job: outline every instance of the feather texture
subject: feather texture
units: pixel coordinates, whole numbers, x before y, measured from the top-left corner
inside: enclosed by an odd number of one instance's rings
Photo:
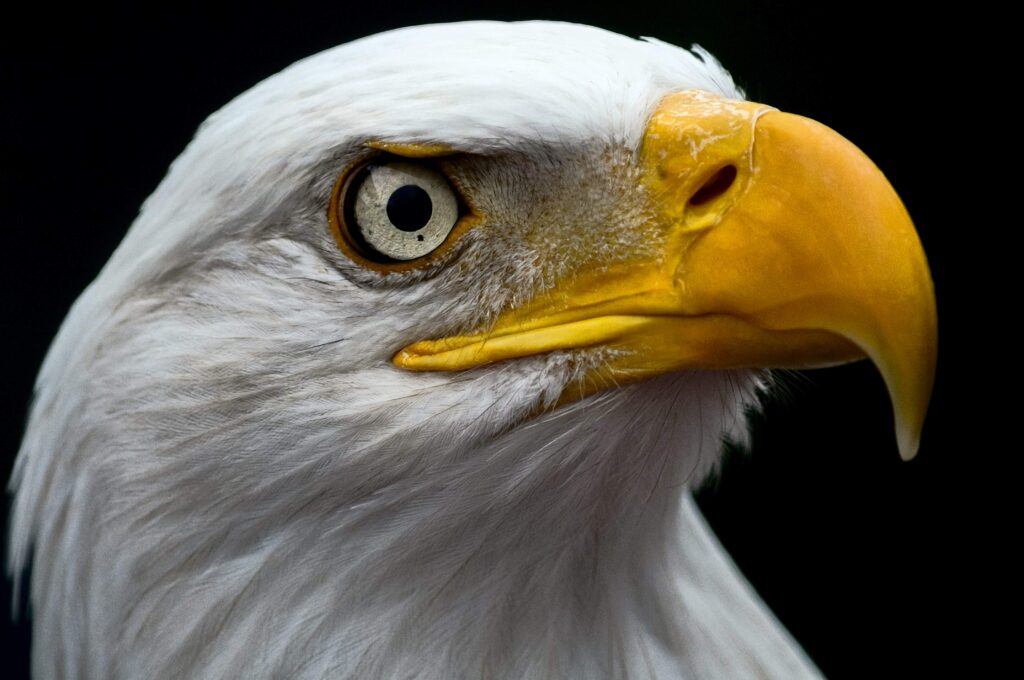
[[[10,570],[17,575],[32,557],[33,666],[39,677],[639,678],[815,676],[816,670],[744,582],[709,532],[688,494],[716,466],[723,437],[744,438],[744,410],[754,406],[764,377],[750,373],[688,373],[607,392],[534,418],[603,354],[599,351],[556,353],[453,375],[403,373],[388,364],[392,353],[412,340],[478,327],[577,267],[592,266],[657,239],[634,228],[646,205],[635,191],[633,160],[647,117],[665,92],[696,87],[738,97],[730,78],[709,55],[575,25],[534,22],[522,24],[472,23],[406,29],[351,43],[300,62],[238,98],[208,120],[154,193],[105,269],[74,306],[45,362],[15,473]],[[456,258],[424,273],[379,278],[360,271],[337,252],[324,225],[327,196],[340,168],[359,157],[367,140],[442,143],[473,157],[452,170],[490,221],[467,237]]]

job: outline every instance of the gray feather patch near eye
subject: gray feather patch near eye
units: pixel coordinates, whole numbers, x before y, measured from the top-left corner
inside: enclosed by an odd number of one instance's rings
[[[425,256],[442,244],[458,220],[458,203],[451,187],[443,175],[431,168],[407,162],[398,161],[369,168],[367,175],[357,190],[354,207],[356,225],[366,243],[380,254],[393,259],[406,261]],[[394,222],[394,198],[398,192],[407,191],[410,187],[419,188],[429,199],[429,205],[425,205],[424,216],[429,215],[422,227],[415,229],[406,224]],[[389,212],[389,200],[392,208]]]

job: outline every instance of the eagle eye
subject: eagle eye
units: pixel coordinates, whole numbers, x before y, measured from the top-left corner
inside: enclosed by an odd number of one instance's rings
[[[343,182],[332,202],[331,218],[332,228],[342,247],[371,262],[382,265],[413,261],[430,254],[444,243],[460,218],[460,202],[449,181],[440,171],[429,165],[403,160],[378,161],[361,166]]]

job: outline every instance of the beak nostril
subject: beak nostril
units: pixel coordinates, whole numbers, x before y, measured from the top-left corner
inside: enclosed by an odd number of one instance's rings
[[[705,204],[722,195],[731,187],[737,176],[737,168],[733,165],[726,165],[720,169],[705,182],[692,196],[689,201],[690,206],[697,206]]]

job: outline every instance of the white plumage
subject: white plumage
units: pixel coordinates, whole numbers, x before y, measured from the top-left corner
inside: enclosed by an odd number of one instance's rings
[[[11,570],[18,574],[32,560],[33,667],[38,677],[651,678],[816,676],[817,671],[744,582],[709,532],[688,494],[717,464],[722,437],[744,438],[744,410],[755,405],[763,376],[747,372],[687,373],[606,392],[531,419],[601,354],[565,351],[452,374],[399,372],[388,359],[408,342],[477,327],[585,260],[613,259],[624,244],[642,247],[645,234],[629,228],[646,207],[634,191],[632,159],[654,105],[668,92],[696,88],[738,98],[733,82],[709,55],[575,25],[470,23],[395,30],[306,59],[251,89],[209,119],[157,189],[113,257],[71,311],[44,365],[14,479]],[[461,172],[493,223],[468,235],[457,266],[377,279],[340,256],[325,226],[325,207],[339,168],[357,156],[367,140],[438,143],[477,155]]]

